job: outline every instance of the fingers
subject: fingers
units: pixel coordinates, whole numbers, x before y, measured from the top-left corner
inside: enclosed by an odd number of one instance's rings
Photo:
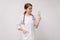
[[[29,33],[27,30],[23,30],[23,32],[24,34]]]

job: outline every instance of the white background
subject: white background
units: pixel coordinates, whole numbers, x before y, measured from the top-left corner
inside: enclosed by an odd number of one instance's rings
[[[18,16],[19,18],[20,14],[23,14],[24,10],[24,4],[28,2],[32,3],[33,7],[33,12],[32,12],[35,16],[39,10],[41,13],[41,15],[42,19],[40,23],[39,28],[36,32],[35,35],[36,33],[36,40],[60,40],[60,17],[59,19],[60,15],[60,0],[0,0],[0,40],[21,40],[21,36],[19,31],[17,30],[17,26]],[[36,15],[36,17],[37,17],[37,16]]]

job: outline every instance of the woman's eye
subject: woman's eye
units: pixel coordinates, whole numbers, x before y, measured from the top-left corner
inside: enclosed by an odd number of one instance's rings
[[[28,8],[31,9],[33,8]]]

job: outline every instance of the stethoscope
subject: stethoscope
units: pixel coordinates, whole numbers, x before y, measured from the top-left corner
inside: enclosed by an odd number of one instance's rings
[[[25,19],[25,15],[24,13],[23,19],[21,23],[23,25],[25,25],[25,21],[24,23]],[[36,19],[35,19],[34,15],[31,14],[31,15],[33,18],[32,17],[33,23],[34,23]],[[38,16],[40,16],[40,12],[38,10]]]
[[[26,25],[25,24],[25,21],[24,23],[25,19],[25,13],[23,19],[22,24]],[[34,15],[31,14],[32,18],[33,16],[32,20],[34,21],[35,20]]]

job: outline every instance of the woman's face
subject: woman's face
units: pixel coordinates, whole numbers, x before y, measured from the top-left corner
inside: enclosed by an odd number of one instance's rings
[[[31,14],[32,10],[32,6],[29,6],[26,10],[27,13]]]

